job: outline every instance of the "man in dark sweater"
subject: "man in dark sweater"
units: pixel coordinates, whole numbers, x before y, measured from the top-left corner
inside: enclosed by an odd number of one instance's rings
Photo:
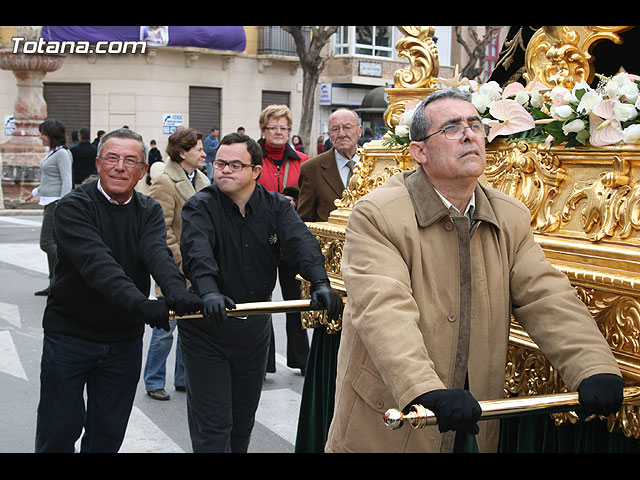
[[[95,158],[96,160],[97,147],[90,142],[90,131],[86,128],[81,128],[78,132],[78,138],[79,142],[70,149],[73,159],[72,169],[73,173],[73,182],[74,186],[78,186],[85,180],[92,175],[97,174]]]
[[[343,303],[338,293],[330,287],[324,267],[324,259],[318,243],[286,197],[276,192],[271,192],[255,182],[262,169],[262,151],[256,142],[246,135],[232,133],[222,139],[213,163],[215,183],[192,196],[183,207],[183,227],[181,239],[184,272],[203,301],[203,319],[179,319],[180,346],[186,370],[188,420],[194,452],[243,452],[247,450],[264,379],[271,336],[271,315],[257,315],[227,318],[226,308],[235,308],[235,302],[260,302],[269,300],[275,286],[278,264],[282,255],[311,285],[311,303],[326,308],[329,319],[334,319],[342,313]]]
[[[75,443],[84,428],[81,452],[117,452],[123,440],[140,375],[144,325],[169,330],[169,308],[181,315],[198,311],[202,303],[197,297],[187,292],[185,279],[176,266],[166,242],[166,229],[161,206],[154,200],[133,190],[147,170],[145,146],[140,136],[129,129],[120,129],[105,135],[99,144],[96,162],[100,178],[81,185],[60,200],[53,221],[59,257],[43,318],[44,337],[41,367],[41,388],[36,431],[36,452],[73,452]],[[148,300],[151,275],[167,294],[163,300]],[[83,392],[86,386],[87,396],[86,413]]]

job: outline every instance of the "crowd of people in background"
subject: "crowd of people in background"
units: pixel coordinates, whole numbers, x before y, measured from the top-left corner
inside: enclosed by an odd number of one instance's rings
[[[396,175],[354,206],[347,228],[341,271],[349,293],[347,306],[328,280],[323,252],[305,222],[326,222],[335,202],[349,186],[363,145],[373,137],[353,111],[339,108],[328,117],[328,139],[317,138],[317,154],[311,158],[299,135],[292,135],[293,115],[286,105],[268,105],[259,116],[260,139],[250,138],[242,127],[224,136],[216,125],[208,133],[182,126],[169,137],[165,153],[126,126],[109,133],[100,131],[91,143],[89,129],[78,129],[67,148],[64,124],[49,119],[40,126],[43,143],[51,149],[41,163],[42,181],[26,200],[37,197],[44,210],[41,245],[49,260],[50,285],[35,295],[48,295],[43,321],[44,335],[36,435],[36,452],[69,452],[82,434],[82,452],[117,452],[123,440],[141,372],[149,397],[167,402],[165,359],[176,344],[175,389],[186,391],[188,425],[194,452],[247,452],[265,374],[275,371],[275,342],[271,314],[235,316],[236,303],[269,301],[278,283],[285,301],[301,298],[300,276],[310,284],[311,307],[326,311],[328,323],[342,317],[343,330],[335,336],[315,328],[310,345],[298,313],[286,314],[287,365],[305,376],[295,452],[465,451],[470,440],[482,451],[496,450],[496,428],[478,428],[480,409],[477,398],[496,398],[502,390],[507,333],[512,309],[579,396],[585,413],[607,415],[621,407],[623,381],[610,349],[564,275],[552,267],[532,237],[528,209],[517,200],[476,183],[485,166],[485,131],[473,104],[462,93],[452,90],[434,94],[417,107],[411,126],[411,151],[418,168]],[[439,424],[427,434],[408,439],[383,430],[378,404],[391,401],[405,407],[416,401],[435,411]],[[142,369],[142,339],[146,324],[153,329],[146,364]],[[403,328],[389,332],[389,321]],[[472,307],[471,298],[483,300]]]
[[[169,298],[150,273],[148,291],[138,292],[148,295],[147,313],[119,305],[125,318],[138,314],[152,329],[145,365],[139,367],[148,396],[164,402],[171,398],[166,385],[166,360],[175,344],[174,389],[184,392],[191,377],[191,386],[188,401],[189,422],[194,451],[246,451],[260,394],[260,386],[267,373],[275,373],[275,335],[270,314],[260,320],[267,330],[252,336],[253,342],[244,347],[248,359],[253,359],[257,348],[264,352],[264,362],[249,362],[251,383],[246,383],[247,374],[229,376],[229,391],[218,385],[214,392],[224,397],[240,387],[244,393],[220,400],[228,404],[230,418],[234,410],[242,413],[233,426],[223,425],[224,415],[217,418],[203,400],[213,393],[206,381],[210,372],[197,368],[203,362],[198,353],[221,342],[213,337],[208,348],[193,343],[207,337],[211,322],[220,316],[219,298],[228,298],[226,308],[241,300],[270,300],[274,286],[279,285],[284,299],[300,299],[300,281],[295,277],[301,273],[312,282],[312,299],[318,305],[324,305],[335,318],[342,312],[342,300],[329,284],[324,267],[324,259],[314,238],[296,213],[301,165],[310,159],[299,135],[291,135],[293,116],[287,105],[269,105],[259,117],[260,138],[255,140],[247,136],[242,125],[230,136],[222,136],[217,125],[204,134],[188,127],[179,127],[168,139],[165,152],[161,152],[154,138],[140,149],[135,146],[140,137],[126,125],[113,132],[98,131],[92,141],[88,127],[68,132],[60,121],[49,119],[40,126],[43,144],[52,148],[41,164],[41,183],[24,201],[38,198],[45,211],[40,245],[49,260],[50,285],[34,294],[49,297],[45,318],[45,347],[42,366],[47,368],[42,377],[36,444],[36,451],[63,451],[80,425],[80,417],[74,417],[73,425],[61,425],[56,415],[56,402],[70,397],[73,391],[59,388],[52,373],[57,360],[49,357],[54,350],[59,357],[70,353],[57,335],[68,335],[74,340],[103,342],[107,338],[120,340],[121,332],[104,333],[94,324],[80,328],[65,326],[77,321],[75,308],[66,305],[61,283],[71,270],[75,281],[84,276],[83,267],[75,269],[67,248],[74,242],[61,229],[86,229],[88,220],[64,216],[78,207],[69,204],[80,203],[85,215],[98,225],[107,218],[86,206],[88,196],[95,201],[92,184],[111,203],[121,205],[139,204],[137,194],[147,195],[161,207],[165,228],[164,244],[170,252],[176,267],[185,280],[185,298],[180,297],[172,283]],[[225,198],[238,199],[238,191],[227,187],[228,179],[239,174],[234,167],[237,151],[251,159],[251,177],[247,177],[243,189],[261,196],[259,201],[249,197],[243,209],[260,211],[260,219],[253,228],[262,230],[264,221],[278,224],[265,248],[273,253],[271,266],[258,275],[252,271],[264,264],[265,255],[256,256],[250,275],[269,290],[244,295],[228,287],[229,278],[221,279],[213,294],[183,271],[183,227],[183,208],[190,198],[210,185]],[[86,424],[81,451],[117,450],[131,396],[131,380],[129,376],[126,398],[117,405],[118,413],[104,432],[89,431]],[[299,313],[289,313],[286,321],[287,365],[305,375],[310,338],[302,327]],[[162,321],[162,305],[171,304],[183,313],[194,309],[194,299],[200,298],[198,306],[205,322],[193,339],[187,326],[182,325],[184,340],[178,332],[177,321]],[[216,246],[210,261],[223,266],[236,252],[226,249],[224,259],[218,258],[220,246]],[[109,245],[116,230],[95,241],[115,251],[124,245]],[[87,405],[87,417],[104,419],[105,410]],[[187,342],[191,368],[191,376],[185,370],[182,347]],[[56,227],[55,207],[72,191],[76,194],[65,199],[65,213],[59,213]],[[134,259],[116,258],[114,268],[129,268]],[[322,137],[318,141],[318,151],[332,148]],[[119,192],[117,186],[126,181],[133,189]],[[188,237],[193,239],[199,227],[190,225]],[[218,151],[225,144],[223,155],[232,155],[225,164]],[[150,268],[140,266],[127,275],[136,275]],[[238,370],[238,359],[224,358]],[[236,257],[232,270],[247,259]],[[134,365],[128,345],[129,356],[122,364]],[[149,210],[153,204],[142,202],[141,210]],[[232,334],[247,338],[247,331],[241,330]],[[142,291],[140,278],[131,287]],[[128,153],[121,164],[117,152]],[[84,358],[82,368],[99,370],[98,366],[88,367]],[[140,152],[145,157],[143,162],[134,158]],[[116,153],[104,154],[105,145]],[[219,297],[221,291],[236,298]],[[101,227],[91,233],[102,236]],[[65,260],[57,267],[59,254]],[[197,271],[195,265],[190,265],[190,272]],[[98,438],[106,432],[111,438]],[[54,284],[56,267],[60,271]],[[216,186],[216,178],[225,185]],[[239,356],[230,351],[228,357]],[[88,287],[92,280],[85,278]]]

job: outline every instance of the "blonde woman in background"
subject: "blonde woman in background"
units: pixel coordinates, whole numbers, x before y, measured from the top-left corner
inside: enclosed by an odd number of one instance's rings
[[[292,113],[286,105],[269,105],[260,113],[259,122],[262,138],[258,141],[263,153],[262,172],[257,182],[270,191],[278,192],[287,197],[296,209],[299,191],[298,182],[301,164],[309,159],[305,153],[295,150],[289,142],[293,119]],[[309,352],[309,341],[307,331],[302,329],[300,313],[296,312],[286,313],[287,357],[287,366],[291,368],[299,368],[303,376],[305,374],[307,359]],[[300,298],[300,282],[296,279],[297,271],[282,258],[278,270],[278,277],[283,300],[294,300]],[[274,334],[272,338],[267,367],[267,372],[274,373],[276,369]]]

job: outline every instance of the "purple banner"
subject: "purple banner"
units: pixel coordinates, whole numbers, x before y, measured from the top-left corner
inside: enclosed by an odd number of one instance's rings
[[[87,41],[92,44],[103,41],[137,41],[144,40],[151,45],[161,45],[187,47],[195,47],[222,50],[244,51],[247,43],[243,26],[104,26],[42,26],[42,38],[47,41]]]

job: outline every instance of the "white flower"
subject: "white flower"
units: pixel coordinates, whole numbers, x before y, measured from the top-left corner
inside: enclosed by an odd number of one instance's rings
[[[592,90],[589,90],[583,95],[577,108],[577,111],[584,113],[589,113],[594,108],[602,101],[602,97],[596,92]]]
[[[566,120],[572,115],[573,111],[570,105],[555,105],[550,108],[550,113],[553,118],[559,120]]]
[[[538,91],[534,91],[531,95],[531,102],[530,102],[532,107],[539,109],[544,105],[544,98],[543,94]]]
[[[638,98],[639,94],[638,85],[634,82],[628,81],[619,88],[618,92],[621,98],[631,103],[635,102]]]
[[[479,87],[478,92],[481,95],[486,95],[490,100],[494,101],[500,99],[502,93],[502,89],[496,81],[490,81],[490,82],[483,84]]]
[[[634,81],[631,80],[626,72],[620,72],[607,82],[604,89],[609,98],[615,99],[616,98],[623,98],[632,103],[637,99],[638,93],[638,88]]]
[[[562,128],[564,134],[567,135],[570,133],[576,133],[585,129],[586,125],[584,121],[580,119],[576,119],[563,125]]]
[[[489,106],[494,102],[489,96],[483,93],[478,92],[472,96],[472,102],[480,114],[484,114]]]
[[[573,102],[577,102],[577,98],[576,98],[571,91],[564,87],[554,87],[550,93],[550,97],[553,103],[557,105],[567,105]]]
[[[622,122],[625,121],[629,121],[635,119],[637,115],[637,111],[634,105],[629,104],[616,101],[613,108],[613,111],[616,119]]]
[[[623,130],[623,141],[629,144],[638,142],[640,139],[640,124],[633,124]]]
[[[406,111],[402,114],[401,119],[401,125],[409,126],[411,123],[412,118],[415,111],[415,109],[413,110]]]
[[[515,97],[515,101],[522,105],[526,105],[529,101],[530,96],[529,93],[523,90],[516,93]]]
[[[402,137],[409,136],[409,127],[406,125],[399,125],[395,127],[395,134],[398,136]]]
[[[592,90],[590,86],[586,81],[582,80],[582,81],[576,83],[573,88],[572,92],[575,97],[577,91],[582,89],[586,91],[588,91]]]

